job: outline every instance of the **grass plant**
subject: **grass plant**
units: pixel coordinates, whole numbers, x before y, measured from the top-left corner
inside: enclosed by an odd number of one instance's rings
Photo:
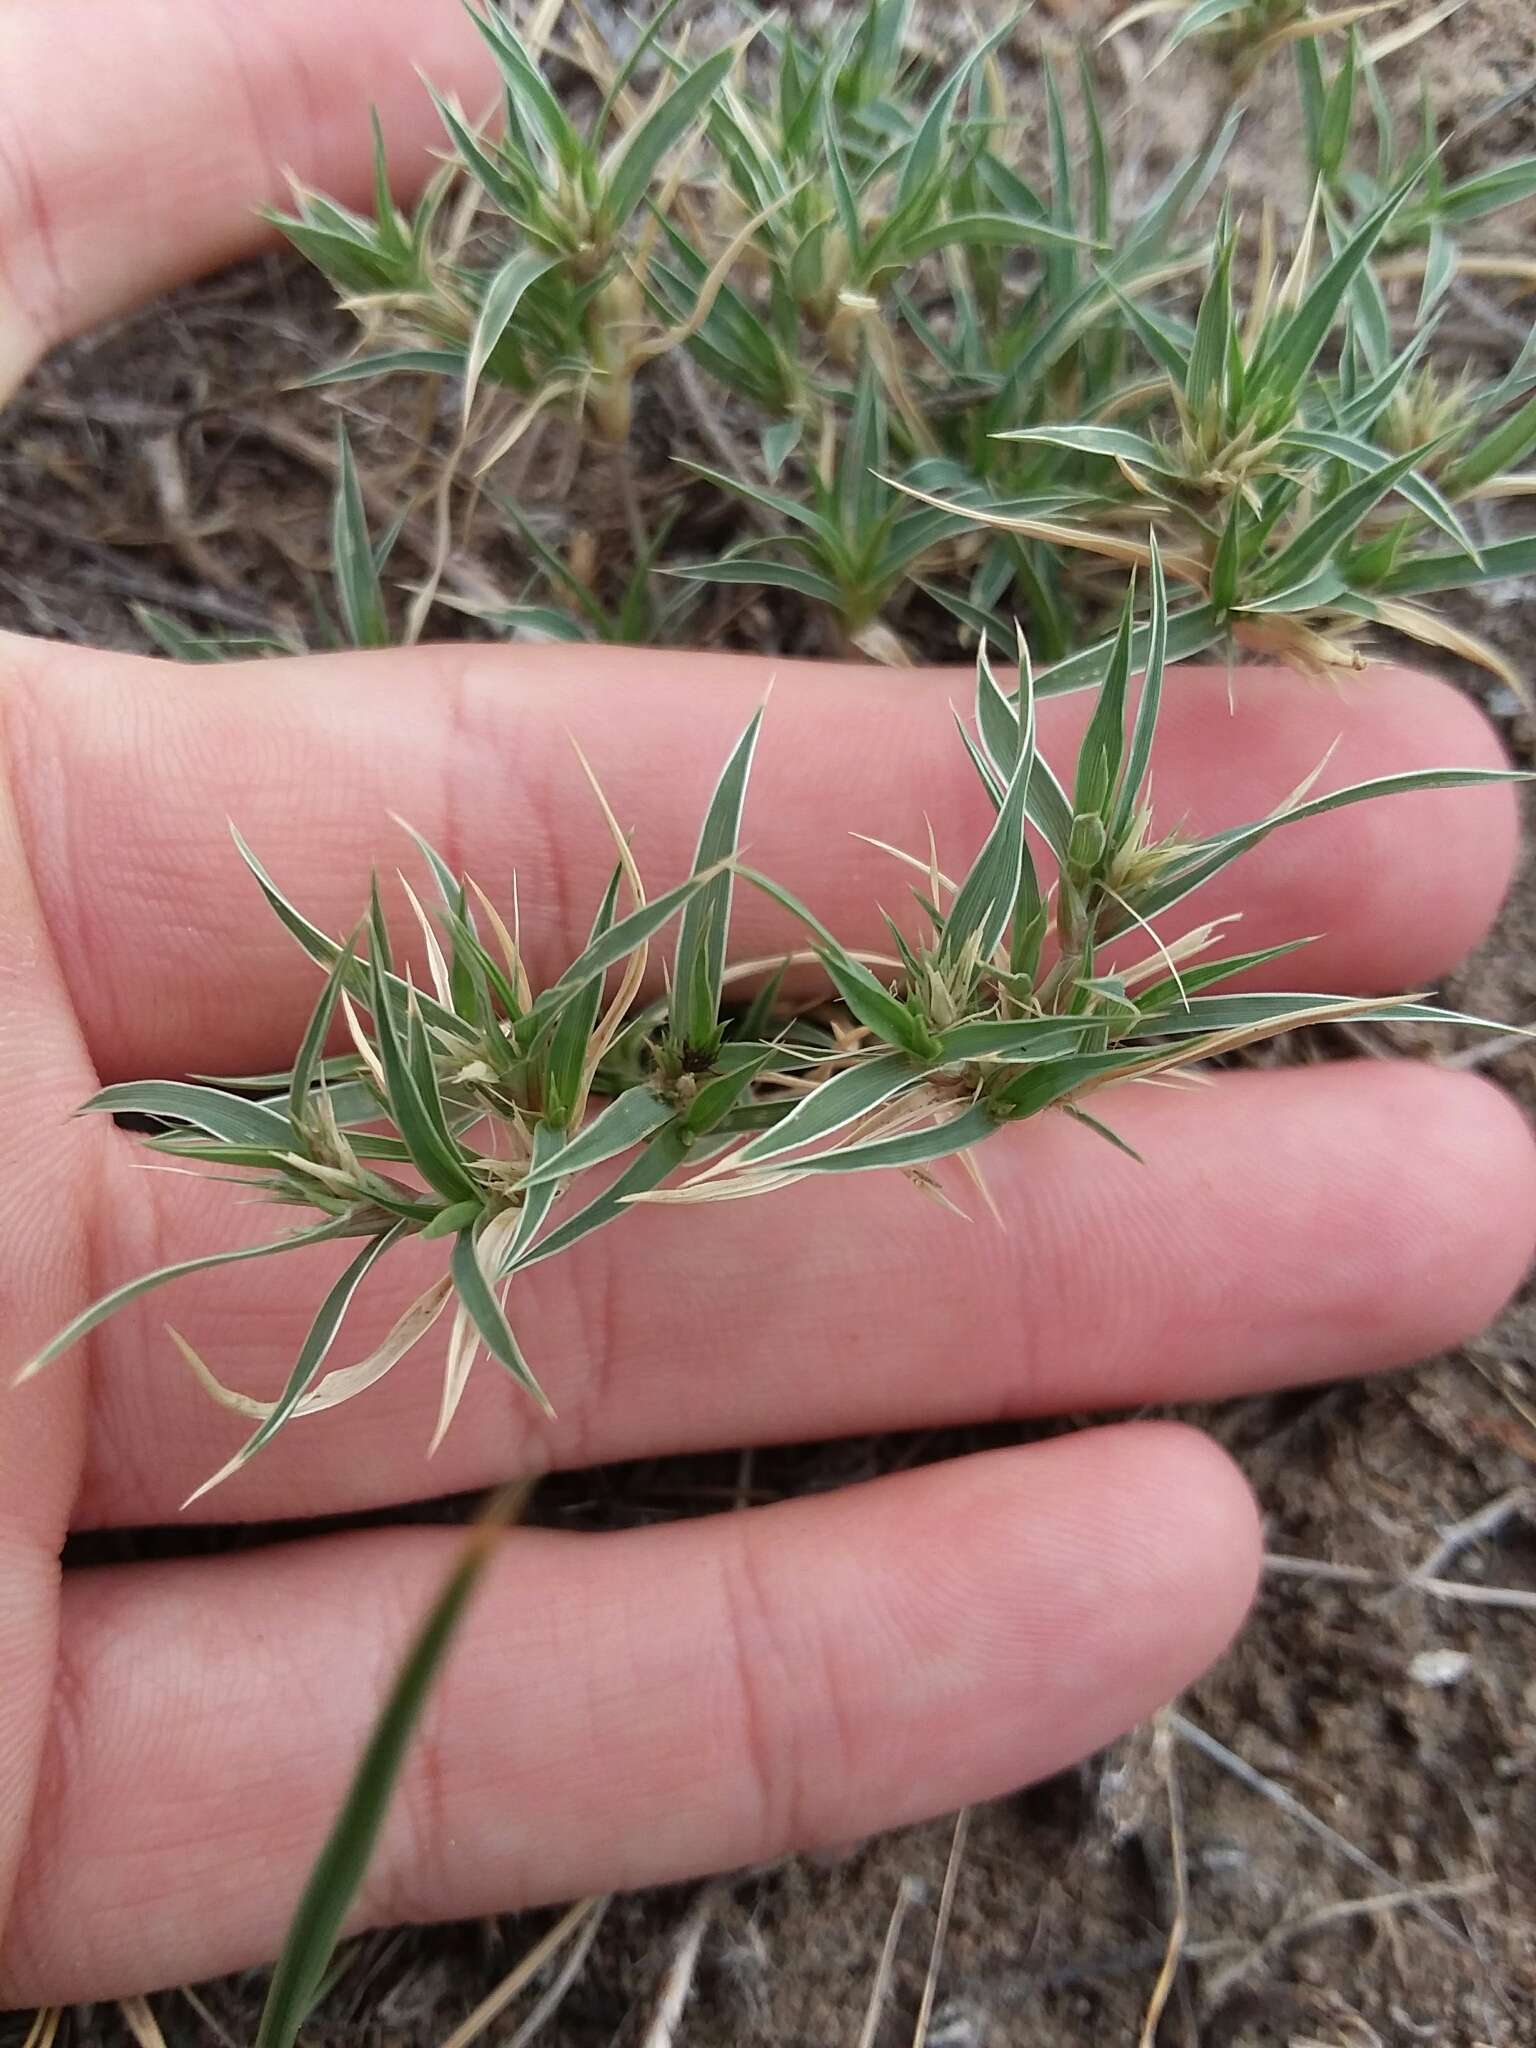
[[[999,681],[984,642],[976,663],[974,718],[959,734],[996,816],[985,841],[956,881],[929,855],[905,855],[925,933],[915,940],[890,921],[891,955],[871,964],[738,851],[760,712],[730,754],[702,823],[691,875],[649,898],[624,832],[593,785],[614,837],[615,861],[586,943],[556,978],[535,989],[517,937],[486,894],[416,839],[437,900],[431,915],[414,896],[429,985],[398,969],[377,890],[350,935],[321,932],[235,836],[267,904],[322,977],[321,991],[290,1070],[218,1083],[175,1079],[110,1085],[84,1107],[162,1121],[151,1151],[252,1181],[266,1199],[311,1215],[291,1234],[143,1275],[89,1306],[25,1368],[38,1372],[117,1309],[189,1271],[340,1239],[357,1249],[320,1304],[280,1395],[265,1402],[226,1386],[181,1336],[175,1343],[207,1392],[252,1424],[246,1439],[197,1494],[229,1478],[288,1426],[360,1395],[398,1365],[446,1313],[451,1319],[434,1445],[450,1425],[477,1357],[485,1356],[553,1412],[516,1333],[519,1277],[644,1203],[698,1203],[767,1193],[811,1176],[892,1168],[937,1193],[936,1162],[975,1150],[1001,1128],[1057,1108],[1120,1143],[1087,1104],[1112,1084],[1170,1073],[1305,1023],[1339,1017],[1464,1021],[1430,1003],[1361,1002],[1319,993],[1233,994],[1223,984],[1291,949],[1228,953],[1227,919],[1204,924],[1165,944],[1155,921],[1285,825],[1373,797],[1501,779],[1501,770],[1447,769],[1377,779],[1314,796],[1308,782],[1263,817],[1207,837],[1155,836],[1147,784],[1164,683],[1171,621],[1160,544],[1147,535],[1149,606],[1134,709],[1136,582],[1128,589],[1092,716],[1071,774],[1060,778],[1037,747],[1035,678],[1026,648],[1012,694]],[[779,1012],[777,977],[743,1003],[728,974],[731,901],[742,885],[763,891],[797,919],[845,1022],[818,1000],[805,1015]],[[411,1235],[444,1242],[444,1272],[406,1306],[382,1344],[359,1361],[326,1369],[355,1296],[371,1272]],[[667,994],[639,1002],[651,949],[668,933]],[[1031,826],[1047,850],[1043,869],[1029,847]],[[339,1022],[350,1049],[324,1052]]]

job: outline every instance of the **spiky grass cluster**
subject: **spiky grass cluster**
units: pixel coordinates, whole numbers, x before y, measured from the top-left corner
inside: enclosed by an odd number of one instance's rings
[[[465,444],[530,576],[518,602],[482,610],[490,630],[526,637],[669,640],[687,635],[693,594],[713,584],[777,592],[823,621],[826,639],[893,662],[979,627],[1008,650],[1018,610],[1045,665],[1074,657],[1080,681],[1101,680],[1120,586],[1102,565],[1144,559],[1147,525],[1158,531],[1175,594],[1172,643],[1181,654],[1233,641],[1326,671],[1359,664],[1361,635],[1376,624],[1448,644],[1423,595],[1536,569],[1536,537],[1502,537],[1490,509],[1528,488],[1520,466],[1536,443],[1536,349],[1500,376],[1440,370],[1433,343],[1459,273],[1528,275],[1525,259],[1463,245],[1468,228],[1536,195],[1536,158],[1453,180],[1433,131],[1402,137],[1355,15],[1244,1],[1295,65],[1316,198],[1283,261],[1272,219],[1244,223],[1223,209],[1212,235],[1190,227],[1239,127],[1239,109],[1125,219],[1088,59],[1078,71],[1079,146],[1051,66],[1022,90],[1009,21],[951,67],[915,47],[908,0],[870,0],[820,36],[773,17],[700,60],[687,53],[664,6],[617,67],[582,25],[559,51],[589,74],[591,112],[578,119],[506,12],[488,5],[474,15],[502,78],[502,107],[485,129],[444,99],[445,164],[409,219],[379,184],[372,218],[305,191],[283,229],[331,279],[362,325],[364,348],[316,383],[425,372],[458,380]],[[617,462],[629,551],[552,546],[497,486],[501,458],[551,418],[594,459]],[[712,560],[689,560],[672,536],[678,486],[640,488],[625,457],[640,392],[667,375],[691,384],[702,424],[726,423],[708,466],[690,462],[689,508],[728,508],[745,537]],[[337,523],[337,574],[359,580],[344,626],[366,643],[423,626],[430,588],[395,629],[357,505]],[[1174,42],[1245,15],[1212,0],[1178,15]],[[1497,657],[1459,634],[1452,644],[1500,669]],[[1025,158],[1043,131],[1043,176]]]
[[[1105,1085],[1186,1066],[1315,1017],[1448,1012],[1222,989],[1275,954],[1226,954],[1216,925],[1164,944],[1160,918],[1280,824],[1371,796],[1483,779],[1454,769],[1285,798],[1269,817],[1207,839],[1152,838],[1147,777],[1166,664],[1223,643],[1264,651],[1322,675],[1359,663],[1358,634],[1376,622],[1472,654],[1478,647],[1418,600],[1536,564],[1536,538],[1485,539],[1484,508],[1527,491],[1519,465],[1536,442],[1536,345],[1501,379],[1443,378],[1430,351],[1470,221],[1536,192],[1536,163],[1447,182],[1430,125],[1403,156],[1367,49],[1353,32],[1330,76],[1318,43],[1331,18],[1289,9],[1316,196],[1286,263],[1268,218],[1251,248],[1226,204],[1204,244],[1185,222],[1220,170],[1235,116],[1120,228],[1107,146],[1085,66],[1086,168],[1075,167],[1056,80],[1042,76],[1049,182],[1038,190],[1012,159],[1004,25],[948,71],[912,54],[906,0],[872,0],[820,41],[775,21],[696,61],[671,41],[664,7],[616,70],[578,39],[597,102],[578,119],[499,8],[474,14],[505,87],[499,130],[483,133],[441,101],[450,157],[409,221],[379,181],[371,220],[304,193],[286,231],[344,290],[370,340],[325,382],[423,369],[459,378],[464,429],[483,415],[490,467],[546,414],[606,460],[624,448],[644,370],[680,350],[756,428],[757,473],[689,465],[697,487],[737,502],[753,537],[659,585],[666,523],[643,529],[614,595],[506,508],[543,585],[498,623],[567,637],[656,638],[712,583],[779,589],[824,610],[848,642],[899,659],[904,612],[922,602],[978,642],[975,729],[963,736],[997,821],[961,880],[911,854],[926,936],[860,957],[737,852],[757,719],[720,777],[689,879],[652,901],[612,814],[615,866],[586,945],[549,986],[532,987],[513,920],[418,840],[439,901],[420,921],[426,986],[396,968],[378,897],[347,939],[318,931],[240,844],[269,904],[326,979],[291,1071],[218,1086],[173,1081],[108,1088],[91,1106],[162,1119],[153,1150],[241,1177],[317,1218],[301,1232],[197,1266],[341,1238],[358,1244],[274,1403],[232,1391],[178,1338],[205,1387],[255,1425],[222,1479],[293,1422],[364,1392],[449,1315],[439,1438],[482,1351],[545,1400],[516,1337],[518,1278],[643,1202],[696,1203],[761,1194],[810,1176],[894,1167],[937,1194],[936,1166],[1007,1125],[1055,1107],[1113,1136],[1085,1105]],[[335,637],[377,646],[392,637],[385,571],[396,531],[373,538],[343,429],[333,527]],[[737,887],[763,889],[802,924],[833,1001],[786,1013],[775,975],[746,1000],[727,950]],[[326,1369],[356,1290],[407,1236],[444,1239],[447,1267],[367,1358]],[[1098,692],[1073,777],[1059,781],[1035,746],[1036,701],[1080,688]],[[92,1307],[33,1364],[37,1367],[184,1265],[146,1276]],[[1413,279],[1413,333],[1397,344],[1388,273]],[[649,950],[674,925],[663,1000],[643,998]],[[1361,92],[1377,123],[1374,169],[1351,157]],[[152,619],[171,652],[206,660],[226,650]],[[1201,6],[1180,16],[1175,39],[1242,11]],[[1019,667],[1016,694],[996,681],[993,652]],[[1036,673],[1014,609],[1046,661]]]
[[[961,1154],[984,1192],[973,1151],[997,1131],[1055,1107],[1120,1143],[1086,1105],[1107,1085],[1168,1073],[1307,1022],[1341,1016],[1454,1020],[1431,1004],[1357,1002],[1321,994],[1220,994],[1221,984],[1292,949],[1224,954],[1225,919],[1164,945],[1154,922],[1281,825],[1379,795],[1498,779],[1498,771],[1449,770],[1390,777],[1311,798],[1303,786],[1263,819],[1204,838],[1152,837],[1147,782],[1167,657],[1169,618],[1161,552],[1151,536],[1142,690],[1131,711],[1135,592],[1130,591],[1070,783],[1059,780],[1036,746],[1036,686],[1026,653],[1013,696],[1000,687],[984,646],[977,664],[974,730],[961,733],[996,819],[960,880],[941,871],[937,852],[911,857],[926,936],[912,940],[893,922],[889,958],[857,955],[775,882],[739,862],[740,823],[761,712],[744,733],[715,787],[688,879],[649,901],[623,832],[604,804],[617,856],[586,945],[553,982],[533,988],[514,925],[418,838],[439,901],[433,918],[415,900],[430,987],[397,969],[376,888],[359,928],[343,941],[318,930],[237,842],[271,908],[326,979],[291,1071],[217,1086],[170,1081],[109,1086],[86,1107],[167,1120],[151,1150],[251,1179],[271,1201],[317,1212],[296,1235],[151,1272],[89,1307],[26,1370],[38,1371],[124,1304],[190,1271],[344,1238],[360,1247],[324,1299],[279,1398],[265,1403],[225,1387],[182,1338],[176,1341],[207,1390],[256,1426],[203,1492],[242,1467],[287,1424],[356,1397],[394,1368],[447,1311],[452,1316],[435,1443],[450,1423],[481,1351],[549,1408],[515,1333],[519,1279],[643,1202],[694,1203],[761,1195],[812,1176],[895,1169],[937,1194],[936,1162]],[[737,885],[762,889],[800,921],[842,1013],[778,1014],[779,975],[734,1003],[727,937]],[[359,1362],[325,1371],[354,1297],[371,1271],[411,1235],[446,1242],[446,1272],[405,1308],[381,1345]],[[638,1006],[652,941],[674,924],[665,998]],[[323,1049],[339,1017],[351,1050],[327,1057]],[[1047,853],[1042,876],[1026,835],[1033,826]]]

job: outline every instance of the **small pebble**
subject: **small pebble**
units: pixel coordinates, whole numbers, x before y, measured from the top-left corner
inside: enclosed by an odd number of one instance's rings
[[[1413,1683],[1436,1688],[1445,1688],[1456,1684],[1465,1676],[1472,1663],[1471,1655],[1464,1651],[1443,1648],[1421,1651],[1411,1659],[1408,1669],[1409,1678]]]

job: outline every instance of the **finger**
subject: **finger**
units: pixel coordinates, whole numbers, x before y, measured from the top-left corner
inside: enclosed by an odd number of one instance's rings
[[[492,73],[465,9],[442,0],[139,0],[132,8],[101,6],[94,0],[13,0],[0,17],[0,70],[11,85],[0,120],[0,400],[48,346],[171,285],[247,252],[268,237],[255,209],[287,201],[286,173],[349,204],[365,202],[369,176],[369,106],[377,107],[403,192],[422,181],[441,128],[413,65],[473,106],[490,94]]]
[[[920,1199],[898,1175],[864,1175],[853,1187],[817,1182],[753,1201],[688,1212],[644,1210],[515,1283],[507,1305],[526,1352],[559,1413],[550,1426],[499,1368],[482,1362],[442,1448],[425,1464],[439,1397],[441,1345],[423,1347],[353,1405],[298,1422],[193,1513],[266,1519],[368,1506],[495,1482],[517,1473],[680,1451],[1220,1396],[1396,1364],[1427,1355],[1482,1328],[1521,1278],[1536,1234],[1536,1153],[1517,1110],[1482,1081],[1414,1066],[1364,1063],[1234,1075],[1187,1094],[1124,1086],[1093,1105],[1144,1157],[1140,1166],[1058,1115],[993,1139],[976,1155],[1003,1218],[999,1229],[954,1168],[946,1184],[977,1216],[968,1222]],[[160,1522],[230,1455],[249,1426],[214,1406],[175,1359],[162,1325],[169,1316],[234,1384],[271,1399],[285,1378],[326,1279],[238,1267],[118,1317],[96,1341],[92,1445],[79,1513],[84,1522]],[[251,1219],[210,1185],[152,1175],[164,1195],[156,1258],[252,1239]],[[345,1357],[364,1355],[413,1293],[444,1268],[442,1247],[421,1245],[350,1326]]]
[[[1258,1554],[1254,1507],[1239,1474],[1207,1441],[1179,1428],[1143,1425],[963,1460],[802,1503],[615,1536],[513,1535],[470,1615],[417,1745],[365,1888],[359,1924],[455,1917],[747,1863],[909,1822],[1049,1774],[1131,1725],[1200,1671],[1227,1641],[1252,1593]],[[0,1954],[0,1996],[26,2003],[106,1996],[223,1971],[270,1955],[410,1627],[426,1608],[455,1551],[447,1533],[416,1531],[333,1538],[226,1559],[81,1573],[67,1587],[61,1719],[37,1809],[25,1883]]]
[[[0,1359],[21,1359],[90,1299],[89,1250],[80,1218],[112,1135],[69,1122],[70,1105],[94,1082],[48,944],[22,855],[19,830],[0,775],[0,1239],[5,1261],[0,1286]],[[0,1927],[4,1921],[19,1861],[49,1704],[57,1617],[58,1557],[76,1496],[86,1431],[86,1383],[79,1374],[60,1375],[18,1393],[0,1371],[0,1674]],[[25,1136],[47,1126],[53,1135],[46,1144],[28,1143]],[[0,720],[0,759],[6,736]]]
[[[233,817],[281,884],[329,931],[350,929],[366,902],[369,868],[411,856],[389,814],[400,813],[501,899],[518,869],[524,933],[537,972],[557,974],[584,939],[612,862],[612,846],[570,745],[586,750],[654,891],[685,875],[712,784],[747,719],[773,685],[743,831],[753,863],[805,898],[849,945],[889,946],[876,906],[910,907],[906,872],[853,834],[924,848],[928,818],[951,869],[970,860],[989,822],[985,797],[953,729],[952,707],[971,687],[963,671],[906,672],[651,650],[445,648],[194,672],[12,641],[11,745],[37,882],[90,1048],[104,1076],[263,1069],[287,1059],[316,992],[314,971],[273,919],[227,842]],[[1396,797],[1279,832],[1165,921],[1166,932],[1240,908],[1242,949],[1321,932],[1304,965],[1311,986],[1379,990],[1421,983],[1465,952],[1492,919],[1513,862],[1514,808],[1507,790],[1487,788]],[[1202,832],[1264,816],[1337,744],[1320,787],[1414,767],[1495,764],[1498,744],[1477,710],[1445,685],[1385,668],[1345,697],[1271,670],[1240,672],[1230,712],[1225,672],[1188,669],[1171,680],[1152,775],[1158,826]],[[732,947],[739,959],[798,944],[804,935],[756,892],[742,888]],[[1091,700],[1073,696],[1044,706],[1043,746],[1068,771]]]

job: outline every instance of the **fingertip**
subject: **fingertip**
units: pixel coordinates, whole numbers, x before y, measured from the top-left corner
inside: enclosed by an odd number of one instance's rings
[[[1119,1540],[1126,1545],[1126,1594],[1149,1620],[1147,1671],[1151,1677],[1154,1651],[1161,1646],[1160,1699],[1173,1696],[1222,1654],[1243,1623],[1257,1592],[1263,1549],[1260,1509],[1251,1487],[1235,1460],[1207,1433],[1180,1421],[1126,1423],[1099,1433],[1101,1448],[1114,1455],[1121,1469],[1108,1481],[1124,1508]],[[1170,1615],[1179,1618],[1176,1631],[1166,1626]]]
[[[1429,672],[1395,663],[1383,663],[1367,669],[1362,688],[1389,695],[1401,709],[1405,731],[1412,734],[1427,758],[1469,766],[1508,768],[1509,755],[1492,720],[1470,693]]]
[[[989,1561],[968,1595],[973,1617],[997,1602],[993,1631],[995,1680],[1014,1700],[1013,1745],[1029,1727],[1029,1776],[1060,1766],[1112,1739],[1171,1699],[1219,1657],[1243,1623],[1257,1588],[1262,1550],[1258,1505],[1238,1466],[1209,1436],[1180,1422],[1158,1421],[1110,1425],[964,1465],[973,1526],[963,1550],[973,1570],[980,1555]]]
[[[1359,893],[1353,922],[1389,934],[1389,957],[1382,964],[1404,984],[1436,978],[1467,956],[1488,935],[1512,883],[1519,852],[1519,807],[1515,783],[1511,781],[1395,796],[1359,807],[1353,815],[1365,825],[1348,881]],[[1369,671],[1365,688],[1382,701],[1371,707],[1371,758],[1358,764],[1366,776],[1453,768],[1507,771],[1510,760],[1494,724],[1466,691],[1412,668],[1386,665]],[[1416,914],[1403,917],[1404,903],[1417,904]]]
[[[1403,1063],[1386,1067],[1387,1084],[1402,1093],[1402,1114],[1416,1134],[1411,1163],[1420,1199],[1401,1206],[1401,1256],[1405,1274],[1429,1266],[1433,1283],[1425,1292],[1422,1353],[1448,1349],[1475,1336],[1499,1314],[1525,1278],[1536,1246],[1536,1141],[1522,1109],[1506,1091],[1479,1074]]]
[[[1306,954],[1311,985],[1378,994],[1432,982],[1472,951],[1487,934],[1510,885],[1518,849],[1518,809],[1512,784],[1396,791],[1320,814],[1276,832],[1199,895],[1202,915],[1242,912],[1245,943],[1319,935]],[[1464,690],[1416,670],[1381,663],[1337,689],[1278,669],[1182,668],[1166,698],[1154,766],[1159,799],[1169,823],[1177,829],[1221,830],[1268,814],[1305,780],[1318,777],[1315,795],[1386,778],[1446,769],[1505,770],[1509,765],[1494,726]]]

